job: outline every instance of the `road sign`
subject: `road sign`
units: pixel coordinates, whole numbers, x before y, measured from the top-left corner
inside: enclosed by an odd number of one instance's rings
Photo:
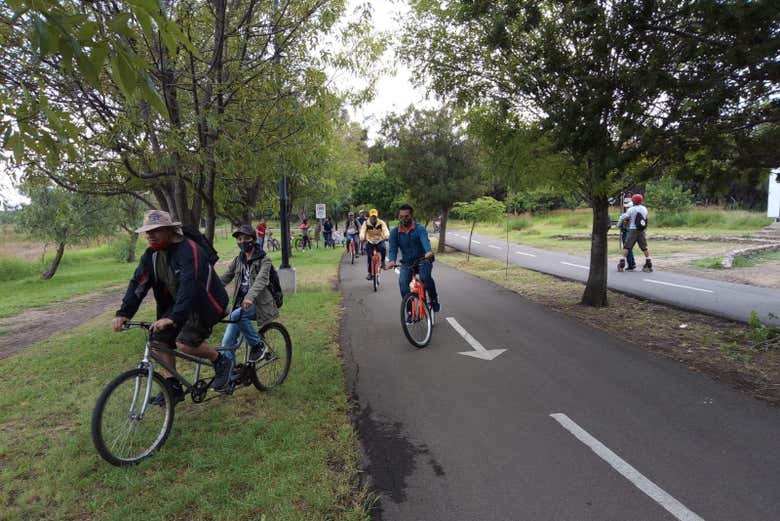
[[[769,181],[768,207],[767,214],[768,216],[776,219],[780,219],[780,169],[774,171],[770,174]]]
[[[324,204],[317,204],[315,205],[316,211],[316,218],[319,219],[325,219],[326,217],[326,205]]]

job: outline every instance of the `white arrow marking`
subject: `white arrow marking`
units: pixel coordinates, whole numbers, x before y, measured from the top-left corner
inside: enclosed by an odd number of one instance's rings
[[[501,247],[493,245],[490,245],[487,247],[495,249],[500,249],[498,250],[502,249]]]
[[[476,244],[481,244],[481,242],[476,240],[472,240],[473,243]]]
[[[473,347],[475,351],[464,352],[460,352],[460,354],[486,360],[493,360],[507,349],[496,349],[488,350],[459,324],[455,318],[451,317],[447,317],[446,319],[455,330]]]
[[[704,521],[703,519],[647,478],[636,469],[578,425],[566,415],[561,412],[549,415],[579,440],[638,488],[679,520],[684,521]]]
[[[518,251],[516,251],[515,254],[520,255],[522,255],[532,257],[536,257],[536,255],[524,252]]]
[[[703,292],[710,293],[714,293],[714,291],[705,289],[688,286],[665,282],[655,280],[651,279],[642,279],[643,281],[651,283],[676,287],[686,289]]]
[[[587,266],[580,265],[561,261],[560,263],[564,265],[566,265],[580,268],[585,269],[589,269],[589,267]]]

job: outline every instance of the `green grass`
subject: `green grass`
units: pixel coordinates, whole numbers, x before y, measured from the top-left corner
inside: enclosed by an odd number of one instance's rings
[[[97,395],[114,376],[137,363],[145,339],[139,330],[115,334],[109,328],[110,312],[67,333],[28,348],[11,358],[0,361],[0,371],[14,377],[2,379],[0,392],[0,519],[249,519],[286,520],[365,519],[366,494],[355,487],[358,479],[356,438],[347,415],[348,407],[336,341],[340,294],[333,288],[340,251],[321,250],[295,259],[300,292],[286,296],[281,319],[290,330],[294,345],[291,373],[281,388],[261,394],[252,388],[239,389],[233,397],[221,397],[199,406],[186,401],[178,406],[171,436],[160,452],[134,468],[112,468],[97,456],[90,439],[90,417]],[[141,314],[150,319],[150,305]],[[220,330],[211,339],[220,339]]]

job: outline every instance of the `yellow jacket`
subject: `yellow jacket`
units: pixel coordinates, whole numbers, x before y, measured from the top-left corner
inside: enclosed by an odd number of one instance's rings
[[[385,222],[378,218],[375,225],[371,224],[370,219],[362,224],[359,235],[361,241],[366,240],[373,244],[377,244],[382,241],[389,239],[390,232]]]

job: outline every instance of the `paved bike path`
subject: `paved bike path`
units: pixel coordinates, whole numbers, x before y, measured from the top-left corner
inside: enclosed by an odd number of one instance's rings
[[[676,518],[639,489],[549,415],[564,414],[700,518],[738,521],[777,519],[780,512],[780,452],[777,443],[780,421],[778,410],[686,369],[677,363],[649,353],[526,300],[491,283],[437,263],[434,272],[444,309],[438,319],[431,344],[420,351],[408,344],[401,331],[399,315],[400,298],[395,274],[385,271],[383,288],[373,293],[362,257],[357,264],[341,263],[341,279],[344,302],[342,335],[349,381],[359,404],[358,428],[367,456],[366,468],[381,495],[378,520],[659,520]],[[445,320],[452,316],[486,348],[508,349],[491,362],[457,354],[473,349]]]
[[[618,273],[616,269],[616,257],[611,255],[608,267],[608,288],[687,309],[746,322],[750,317],[751,311],[756,310],[764,322],[780,325],[780,290],[713,280],[658,270],[652,273],[645,273],[641,271]],[[587,281],[589,270],[589,258],[509,243],[509,262],[533,270],[583,282]],[[471,251],[477,255],[507,262],[507,242],[496,238],[474,234]],[[468,245],[468,232],[455,230],[447,232],[446,245],[465,252]],[[640,251],[636,265],[640,268],[644,261]]]

